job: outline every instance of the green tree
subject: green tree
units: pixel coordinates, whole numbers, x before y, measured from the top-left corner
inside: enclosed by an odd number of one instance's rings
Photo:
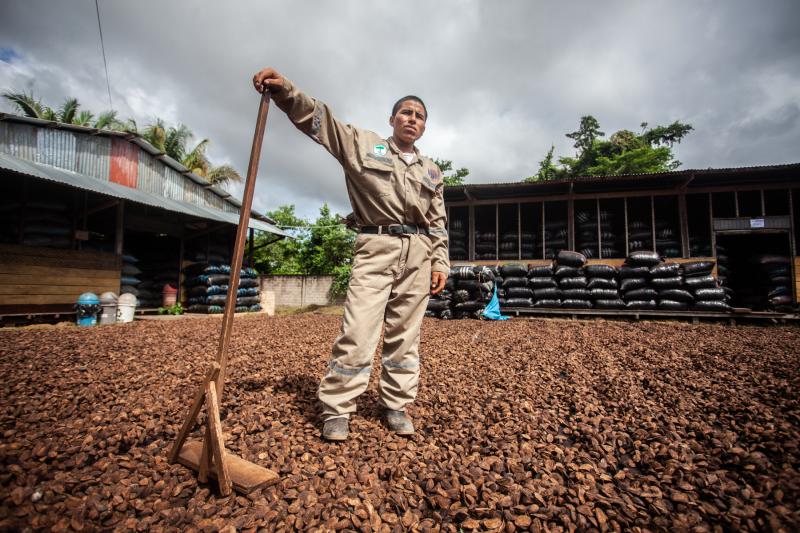
[[[57,111],[41,102],[41,99],[37,99],[32,92],[28,94],[24,92],[7,91],[2,94],[3,98],[9,102],[23,115],[29,117],[100,129],[123,130],[124,124],[117,120],[115,111],[106,111],[96,116],[90,111],[86,110],[80,111],[80,104],[77,98],[70,97],[65,100]]]
[[[276,210],[267,212],[266,215],[274,220],[276,225],[284,229],[291,237],[274,242],[274,235],[261,233],[255,237],[254,267],[263,274],[303,274],[299,259],[307,232],[308,222],[296,216],[294,205],[279,206]]]
[[[242,177],[231,165],[224,165],[216,166],[211,163],[206,154],[206,149],[210,143],[209,139],[203,139],[192,149],[188,148],[189,141],[195,136],[188,127],[182,124],[175,126],[167,126],[162,118],[157,118],[139,134],[157,149],[165,153],[170,157],[187,167],[190,171],[216,185],[223,185],[230,181],[242,182]],[[136,123],[131,121],[132,130],[136,131]]]
[[[554,152],[554,147],[552,144],[550,149],[543,160],[539,164],[539,171],[534,175],[529,177],[524,180],[526,182],[550,181],[551,180],[559,179],[563,173],[553,162]]]
[[[558,158],[559,166],[553,165],[553,146],[541,162],[537,174],[525,179],[525,181],[596,176],[665,172],[678,168],[682,164],[674,157],[673,148],[674,144],[678,143],[693,130],[693,126],[676,121],[667,126],[658,126],[648,129],[648,123],[641,123],[642,131],[638,134],[626,129],[615,132],[606,140],[597,120],[590,115],[582,117],[578,130],[565,135],[575,141],[574,146],[577,150],[575,157],[562,157]]]
[[[326,202],[320,209],[319,216],[310,227],[307,239],[300,255],[301,268],[305,274],[320,275],[332,274],[337,267],[350,266],[353,258],[356,234],[341,223],[342,216],[333,214]]]
[[[456,170],[451,174],[444,174],[453,171],[452,161],[442,159],[434,158],[433,161],[443,173],[443,180],[444,184],[449,186],[458,185],[462,185],[464,182],[464,178],[469,175],[469,170],[466,168],[461,168]]]

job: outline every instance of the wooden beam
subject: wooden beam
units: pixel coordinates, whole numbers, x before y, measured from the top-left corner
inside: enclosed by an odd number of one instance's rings
[[[115,232],[115,243],[114,250],[117,255],[122,255],[124,244],[124,209],[125,205],[124,200],[121,200],[116,203]]]
[[[119,199],[115,198],[100,203],[92,207],[87,209],[87,214],[90,215],[108,209],[117,205],[122,201]]]

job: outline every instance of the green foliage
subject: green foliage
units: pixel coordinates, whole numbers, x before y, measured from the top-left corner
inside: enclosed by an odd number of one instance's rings
[[[335,275],[338,284],[346,288],[353,257],[356,234],[346,228],[339,215],[333,214],[328,206],[324,204],[317,219],[311,223],[296,216],[294,205],[281,206],[276,211],[267,212],[267,216],[275,220],[277,225],[292,235],[292,239],[286,239],[263,246],[272,235],[258,235],[255,245],[259,247],[254,253],[255,268],[264,274],[305,275]],[[332,293],[338,297],[341,286]]]
[[[461,185],[464,183],[464,178],[469,175],[469,170],[466,168],[461,168],[456,170],[451,174],[444,174],[453,171],[452,161],[435,158],[433,160],[443,174],[443,181],[446,186]]]
[[[552,145],[550,149],[543,160],[539,164],[539,169],[536,174],[525,179],[524,181],[530,183],[540,181],[548,181],[562,178],[563,172],[553,163],[554,149]]]
[[[334,279],[330,289],[330,295],[334,298],[341,298],[346,295],[351,275],[352,268],[352,264],[345,264],[336,267],[332,273]]]
[[[184,313],[184,309],[180,303],[177,303],[172,306],[168,307],[159,307],[158,312],[159,315],[180,315]]]
[[[271,244],[265,244],[275,238],[270,234],[259,234],[254,243],[257,248],[254,253],[254,266],[261,274],[302,274],[299,258],[303,243],[308,222],[296,216],[294,205],[284,205],[273,211],[269,211],[265,214],[275,221],[276,225],[284,229],[293,238],[286,238]]]
[[[693,130],[693,126],[676,121],[667,126],[657,126],[648,130],[648,123],[642,123],[642,132],[638,134],[626,129],[620,130],[611,135],[609,139],[604,139],[605,133],[599,130],[600,126],[594,117],[587,115],[582,118],[577,131],[565,135],[575,141],[574,146],[577,150],[576,157],[558,157],[559,167],[553,164],[553,146],[539,165],[539,171],[535,175],[523,180],[529,182],[566,178],[664,172],[674,170],[682,163],[675,158],[671,148]]]
[[[303,273],[315,275],[331,274],[336,267],[351,264],[356,234],[341,224],[341,216],[332,214],[326,203],[320,208],[320,215],[311,226],[300,254],[300,265]]]

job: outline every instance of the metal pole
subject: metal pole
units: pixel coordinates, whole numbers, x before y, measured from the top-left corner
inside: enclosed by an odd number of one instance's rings
[[[229,284],[218,347],[217,360],[220,366],[219,376],[216,383],[217,393],[220,403],[222,402],[227,360],[227,350],[231,334],[236,304],[236,299],[249,220],[260,156],[269,106],[269,93],[266,89],[262,94],[260,102],[242,202],[233,255]]]

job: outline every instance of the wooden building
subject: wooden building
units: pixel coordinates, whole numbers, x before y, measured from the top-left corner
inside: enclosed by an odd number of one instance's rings
[[[745,300],[758,282],[758,262],[768,256],[780,256],[790,262],[794,303],[800,296],[798,248],[800,244],[800,163],[742,168],[687,170],[655,174],[581,178],[534,183],[473,184],[447,187],[444,194],[448,213],[451,259],[452,263],[495,264],[506,262],[535,262],[553,258],[561,248],[580,251],[593,261],[619,264],[631,251],[654,250],[666,258],[678,261],[705,258],[716,260],[720,277]]]
[[[181,267],[192,261],[229,261],[239,217],[240,202],[223,189],[207,182],[136,135],[64,124],[0,113],[0,315],[68,312],[81,292],[142,292],[138,295],[144,307],[157,307],[164,283],[181,283]],[[286,235],[267,217],[252,212],[249,226],[251,243],[255,231],[267,232],[279,240]]]

